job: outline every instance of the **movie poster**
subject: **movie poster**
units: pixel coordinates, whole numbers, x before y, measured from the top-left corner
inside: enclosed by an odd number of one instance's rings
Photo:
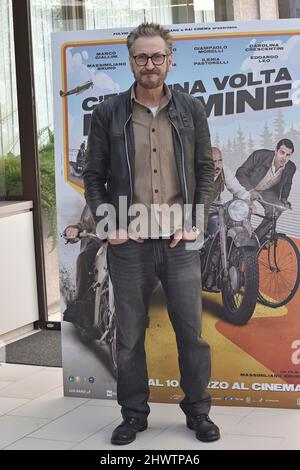
[[[300,25],[299,20],[280,20],[177,25],[169,26],[174,38],[173,67],[167,78],[169,89],[180,90],[199,98],[205,107],[209,122],[212,144],[218,150],[227,173],[237,178],[245,191],[256,188],[266,195],[265,206],[256,201],[251,206],[252,215],[246,215],[244,202],[229,207],[233,194],[232,184],[222,184],[218,212],[225,207],[225,238],[230,240],[231,251],[220,255],[220,233],[215,232],[201,250],[202,270],[206,272],[202,291],[203,307],[203,335],[212,348],[212,374],[209,388],[215,405],[278,407],[300,408],[300,311],[299,277],[300,175],[299,171],[300,137]],[[106,264],[106,244],[99,243],[95,234],[95,227],[84,200],[82,178],[91,113],[97,104],[129,88],[133,80],[128,61],[126,42],[129,29],[56,33],[52,36],[55,125],[56,184],[60,258],[60,276],[63,348],[64,387],[66,395],[116,399],[115,324],[113,294]],[[169,321],[162,289],[158,283],[152,297],[146,343],[151,401],[178,403],[183,397],[180,387],[175,337]],[[81,228],[80,241],[66,244],[61,235],[69,225]],[[269,218],[261,239],[255,236],[255,230],[266,212]],[[267,193],[274,190],[285,208],[279,208],[276,200],[267,200]],[[277,172],[275,153],[284,162]],[[280,157],[282,149],[286,151],[286,156]],[[209,283],[209,272],[215,275]]]

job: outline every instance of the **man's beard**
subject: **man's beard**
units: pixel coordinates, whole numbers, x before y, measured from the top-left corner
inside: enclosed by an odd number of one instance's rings
[[[167,70],[164,74],[158,73],[157,72],[147,73],[140,74],[138,78],[135,74],[135,78],[138,84],[142,87],[146,89],[152,89],[159,88],[164,82],[167,75]],[[144,79],[142,78],[148,75],[155,75],[157,76],[157,80],[153,81],[142,80]]]

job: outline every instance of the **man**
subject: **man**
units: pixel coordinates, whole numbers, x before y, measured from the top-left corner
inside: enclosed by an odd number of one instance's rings
[[[262,201],[264,201],[284,207],[291,207],[288,199],[291,189],[293,176],[296,170],[295,164],[289,160],[294,151],[294,146],[291,140],[284,138],[278,142],[274,151],[263,149],[254,151],[236,172],[236,176],[240,183],[250,192],[252,199],[257,199],[264,208],[266,218],[272,216],[273,208]],[[272,224],[270,220],[264,219],[256,229],[256,233],[259,239],[262,239],[268,232]],[[277,209],[277,218],[281,213],[280,209]]]
[[[242,186],[227,166],[223,164],[223,160],[222,153],[218,147],[212,147],[212,154],[215,170],[215,174],[213,188],[213,201],[210,210],[208,222],[208,233],[212,235],[218,230],[219,224],[219,218],[214,203],[220,201],[222,193],[226,187],[228,191],[232,193],[234,197],[250,201],[251,197],[250,193]],[[220,291],[216,285],[216,271],[218,263],[219,254],[217,250],[212,256],[211,260],[211,264],[208,277],[206,281],[206,285],[211,291],[218,292]]]
[[[215,170],[215,174],[213,190],[213,201],[219,201],[221,194],[226,187],[228,191],[232,193],[234,197],[251,201],[251,197],[250,193],[241,185],[237,179],[232,173],[228,166],[224,165],[221,151],[216,147],[212,147],[212,156],[214,164]]]
[[[99,251],[100,244],[92,238],[86,238],[80,239],[79,234],[81,231],[85,230],[90,233],[96,233],[96,228],[94,220],[88,205],[85,205],[80,218],[80,221],[75,224],[69,225],[64,229],[63,235],[67,242],[74,244],[81,241],[81,249],[76,261],[76,292],[75,296],[76,300],[85,300],[92,281],[90,276],[98,249]]]
[[[112,202],[116,208],[120,207],[119,196],[127,196],[128,209],[134,203],[142,204],[150,211],[153,204],[178,204],[181,208],[185,204],[204,204],[206,219],[209,209],[214,172],[209,132],[204,108],[198,100],[183,93],[171,92],[164,82],[167,75],[172,66],[172,43],[169,33],[159,25],[143,23],[130,33],[127,39],[131,69],[136,80],[130,90],[103,102],[93,112],[88,143],[87,160],[84,172],[85,196],[97,222],[101,220],[96,214],[99,205]],[[144,343],[150,298],[156,278],[160,280],[167,297],[168,311],[176,335],[182,386],[185,396],[180,405],[186,415],[187,427],[196,431],[197,439],[204,441],[214,441],[220,438],[219,428],[208,417],[212,400],[206,391],[210,376],[210,347],[201,337],[201,297],[200,255],[198,250],[185,250],[185,243],[192,242],[199,236],[199,227],[170,224],[169,235],[163,226],[158,238],[142,230],[142,236],[132,235],[126,228],[118,226],[116,230],[108,233],[108,262],[110,276],[113,284],[117,319],[117,395],[124,421],[113,432],[111,442],[117,445],[128,444],[136,438],[137,432],[146,430],[147,426],[149,387]]]
[[[83,167],[85,162],[85,156],[86,150],[85,146],[85,142],[84,140],[81,144],[76,157],[76,171],[80,171]]]

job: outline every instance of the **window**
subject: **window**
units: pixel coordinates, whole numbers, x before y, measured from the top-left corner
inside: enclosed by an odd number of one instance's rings
[[[233,0],[214,0],[215,21],[229,21],[234,20]]]
[[[0,52],[0,199],[6,199],[15,198],[22,195],[21,165],[19,141],[19,135],[16,84],[14,46],[13,34],[12,11],[11,0],[2,0],[0,3],[0,41],[1,45]]]
[[[279,18],[300,18],[300,0],[279,0]]]

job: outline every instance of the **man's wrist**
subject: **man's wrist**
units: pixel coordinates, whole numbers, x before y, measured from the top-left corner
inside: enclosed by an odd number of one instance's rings
[[[196,227],[197,226],[192,226],[192,229],[191,229],[197,236],[197,237],[199,236],[201,232],[200,228]]]
[[[117,239],[125,237],[128,237],[128,233],[127,230],[123,229],[121,229],[117,228],[107,233],[107,237],[110,239]]]

